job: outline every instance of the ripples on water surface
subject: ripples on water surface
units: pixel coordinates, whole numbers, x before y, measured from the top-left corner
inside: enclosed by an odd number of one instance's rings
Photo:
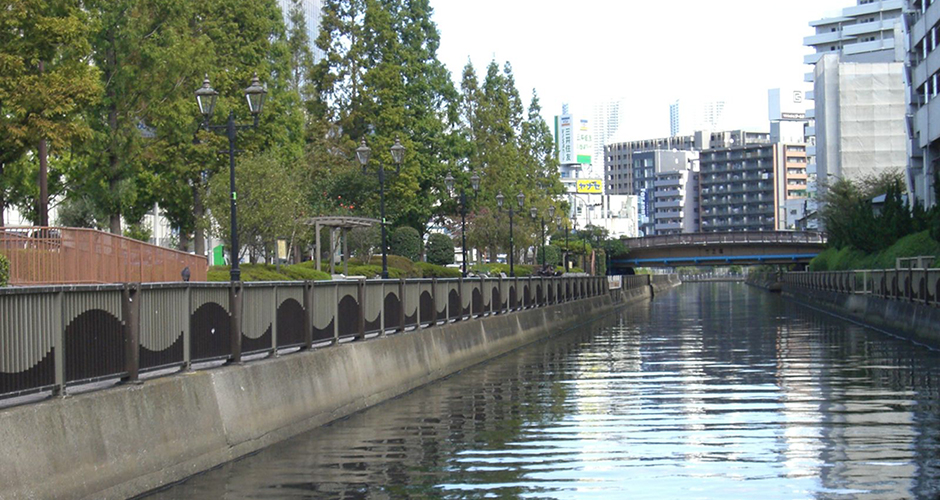
[[[583,331],[568,333],[526,348],[318,430],[300,436],[156,494],[153,498],[325,498],[348,499],[422,498],[761,498],[867,498],[940,498],[939,354],[799,307],[775,295],[736,284],[690,284],[599,321]]]

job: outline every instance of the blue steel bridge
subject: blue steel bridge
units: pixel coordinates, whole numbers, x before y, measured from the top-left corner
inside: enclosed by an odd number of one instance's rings
[[[624,239],[624,243],[629,250],[628,258],[612,260],[611,273],[620,274],[631,268],[646,267],[707,266],[779,264],[806,264],[826,247],[826,234],[814,232],[771,231],[756,231],[758,232],[695,233]]]

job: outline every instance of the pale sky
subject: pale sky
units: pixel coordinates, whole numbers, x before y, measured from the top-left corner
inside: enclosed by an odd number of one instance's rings
[[[677,99],[725,100],[730,129],[767,130],[767,90],[771,88],[803,86],[804,74],[812,69],[802,63],[803,55],[812,52],[802,45],[803,37],[814,34],[809,21],[838,14],[842,8],[857,4],[854,0],[674,0],[669,2],[625,0],[431,0],[435,19],[441,35],[440,60],[449,68],[456,83],[466,62],[471,59],[481,79],[493,57],[501,65],[508,60],[513,66],[517,86],[527,106],[533,89],[537,89],[546,119],[560,113],[562,103],[569,102],[574,113],[591,111],[588,107],[594,101],[624,98],[626,103],[625,135],[634,140],[669,136],[669,105]]]

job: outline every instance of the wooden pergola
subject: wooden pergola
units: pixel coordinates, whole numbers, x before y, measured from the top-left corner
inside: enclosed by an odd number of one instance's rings
[[[349,230],[356,228],[364,228],[371,227],[379,223],[378,219],[346,216],[322,216],[306,219],[305,224],[315,227],[316,263],[316,270],[321,271],[321,256],[320,231],[322,227],[330,227],[330,273],[335,275],[335,263],[333,258],[338,242],[342,243],[343,268],[344,274],[348,274],[348,261],[349,257],[347,241],[347,234]],[[340,236],[336,237],[339,231]]]

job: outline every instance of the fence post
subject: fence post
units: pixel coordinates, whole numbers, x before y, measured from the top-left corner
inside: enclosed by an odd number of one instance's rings
[[[405,279],[401,278],[399,281],[398,291],[399,295],[400,324],[397,332],[404,332],[406,323],[405,308]]]
[[[242,307],[243,303],[242,282],[232,282],[230,286],[230,293],[231,325],[231,354],[230,363],[241,363],[242,351]]]
[[[339,310],[339,287],[335,282],[332,286],[333,292],[333,336],[332,345],[339,345],[339,319],[340,315]]]
[[[313,336],[312,331],[313,324],[314,304],[313,281],[304,281],[303,298],[305,311],[303,329],[304,327],[304,344],[301,350],[308,350],[312,348],[312,340]]]
[[[59,290],[56,294],[56,306],[59,312],[56,318],[56,339],[55,337],[56,345],[54,357],[54,381],[53,396],[66,397],[65,362],[66,339],[65,336],[66,323],[64,303],[64,292]]]
[[[191,285],[187,283],[184,292],[184,298],[186,305],[186,320],[183,325],[184,329],[182,333],[183,337],[183,371],[192,371],[191,350],[191,334],[192,312],[192,290]]]
[[[122,314],[124,321],[125,345],[125,367],[126,377],[123,381],[134,384],[139,383],[140,351],[140,308],[139,293],[140,287],[139,283],[127,283],[122,290]]]
[[[458,278],[458,297],[459,307],[458,314],[455,321],[456,322],[462,321],[464,318],[463,311],[464,297],[463,276]],[[451,317],[450,311],[448,311],[448,317]],[[448,295],[448,304],[449,302],[449,293]]]
[[[431,291],[431,303],[432,307],[431,320],[431,326],[436,325],[437,323],[437,313],[438,315],[437,306],[437,277],[432,278]]]
[[[382,337],[386,336],[386,322],[385,299],[386,295],[385,288],[386,284],[384,279],[380,283],[380,290],[379,297],[380,295],[379,310],[379,319],[380,317],[379,325],[380,329],[379,336]]]
[[[365,313],[366,309],[365,296],[365,278],[357,280],[357,301],[359,305],[359,312],[357,320],[357,334],[354,340],[363,340],[365,337]]]
[[[277,346],[278,344],[278,327],[277,314],[279,302],[278,291],[278,285],[273,285],[272,322],[272,326],[271,353],[268,357],[278,357],[278,352]]]

